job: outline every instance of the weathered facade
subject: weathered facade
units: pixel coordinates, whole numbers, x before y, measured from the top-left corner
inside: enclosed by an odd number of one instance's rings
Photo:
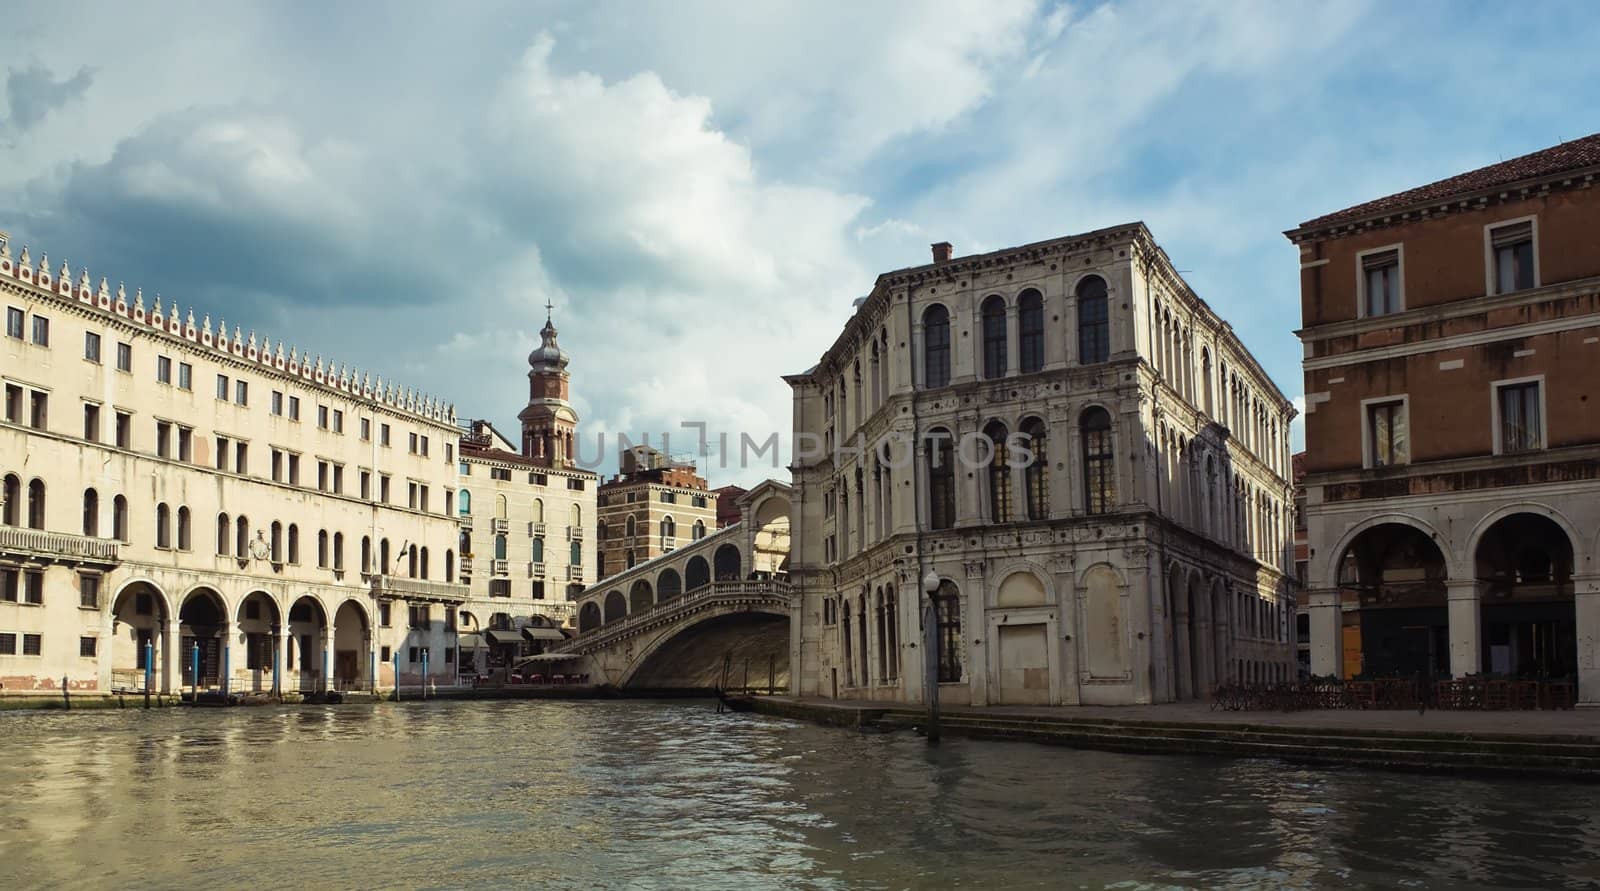
[[[933,264],[883,274],[816,368],[787,378],[794,391],[794,548],[790,579],[796,594],[790,661],[801,695],[917,701],[925,695],[920,627],[925,578],[936,586],[939,694],[947,703],[1145,703],[1205,696],[1219,682],[1290,677],[1293,670],[1289,426],[1294,410],[1225,324],[1183,281],[1143,224],[1135,223],[976,256],[952,259],[949,244],[935,245]],[[1026,445],[1026,456],[1005,446],[1016,438]]]
[[[598,503],[599,519],[598,528],[600,577],[610,577],[717,531],[718,500],[691,462],[675,461],[650,446],[635,446],[622,452],[618,474],[600,485]]]
[[[33,692],[67,686],[80,690],[145,689],[174,691],[183,686],[290,692],[392,685],[420,681],[426,656],[430,677],[454,679],[454,611],[467,594],[456,571],[456,427],[453,407],[345,367],[164,304],[91,279],[0,243],[0,304],[8,316],[0,356],[6,403],[0,431],[0,693]]]
[[[1307,427],[1306,479],[1311,669],[1315,674],[1576,677],[1581,701],[1600,702],[1600,539],[1600,414],[1590,406],[1600,369],[1600,134],[1310,220],[1286,234],[1300,250]]]

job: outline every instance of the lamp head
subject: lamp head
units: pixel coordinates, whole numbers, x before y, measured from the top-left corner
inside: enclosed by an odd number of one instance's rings
[[[926,574],[922,577],[922,586],[926,594],[931,597],[937,592],[940,586],[940,580],[937,574],[930,568]]]

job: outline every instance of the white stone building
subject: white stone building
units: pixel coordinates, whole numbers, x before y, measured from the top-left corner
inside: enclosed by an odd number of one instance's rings
[[[930,572],[937,585],[940,696],[946,703],[1141,704],[1204,696],[1219,682],[1291,678],[1294,664],[1289,425],[1295,410],[1226,325],[1185,283],[1142,223],[1134,223],[975,256],[952,259],[949,244],[934,245],[934,263],[883,274],[815,368],[787,379],[794,391],[794,547],[789,577],[797,592],[790,663],[800,695],[914,701],[924,698],[920,600]],[[998,447],[1020,432],[1036,460]]]
[[[350,368],[193,313],[90,278],[0,245],[0,300],[9,321],[0,349],[6,400],[0,435],[0,693],[76,690],[144,689],[147,658],[153,688],[168,692],[186,686],[286,692],[393,685],[420,681],[425,657],[432,681],[454,681],[455,611],[468,592],[457,580],[457,425],[452,406]]]

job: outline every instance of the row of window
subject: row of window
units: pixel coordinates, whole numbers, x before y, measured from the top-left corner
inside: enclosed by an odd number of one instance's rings
[[[504,533],[496,533],[493,539],[493,559],[503,561],[508,559],[508,536]],[[538,564],[545,562],[544,551],[544,537],[540,535],[531,538],[531,562]],[[570,545],[569,564],[574,567],[582,567],[582,540],[574,540]],[[461,531],[459,543],[463,553],[470,554],[470,539],[468,531]]]
[[[840,625],[840,650],[845,669],[844,681],[847,686],[866,685],[872,683],[868,644],[869,618],[875,618],[877,665],[876,678],[883,684],[898,681],[900,673],[900,634],[896,590],[890,585],[878,588],[869,613],[869,596],[864,590],[855,604],[853,623],[851,599],[844,597],[830,597],[823,600],[823,625],[832,627]],[[959,644],[959,603],[946,603],[941,588],[941,599],[937,601],[941,620],[939,627],[942,639],[952,631]],[[941,654],[940,681],[953,670],[959,681],[959,653],[953,661]]]
[[[1075,288],[1077,316],[1078,360],[1083,366],[1102,363],[1110,358],[1108,287],[1100,276],[1087,276]],[[923,312],[923,387],[933,389],[948,386],[951,374],[951,339],[949,310],[941,304],[933,304]],[[981,304],[982,336],[982,374],[985,379],[1001,378],[1010,373],[1008,354],[1010,343],[1005,298],[993,294]],[[1030,288],[1019,295],[1017,306],[1019,336],[1018,372],[1024,374],[1040,371],[1044,364],[1044,325],[1043,298],[1039,291]],[[843,394],[841,385],[840,409],[843,413]]]
[[[13,566],[0,566],[0,602],[31,605],[42,605],[44,601],[44,571],[40,568],[21,569]],[[78,578],[80,597],[80,607],[88,609],[98,609],[102,576],[98,572],[78,571]]]
[[[1527,378],[1493,383],[1493,450],[1495,454],[1509,454],[1540,450],[1546,447],[1545,417],[1542,378]],[[1410,460],[1409,415],[1408,398],[1403,395],[1364,401],[1364,467],[1380,467],[1407,464]]]
[[[662,517],[658,525],[659,536],[663,544],[676,542],[676,521],[672,516]],[[622,538],[629,539],[637,537],[639,524],[635,516],[631,515],[625,518]],[[703,520],[696,519],[691,530],[691,541],[698,541],[707,535],[707,526]],[[597,536],[600,541],[609,540],[608,524],[603,521],[598,524]]]
[[[1536,229],[1534,217],[1487,225],[1484,230],[1486,287],[1489,295],[1506,294],[1539,286],[1536,252]],[[1403,265],[1403,245],[1396,244],[1362,251],[1357,254],[1358,276],[1358,306],[1362,317],[1373,317],[1402,312],[1406,308]]]
[[[603,496],[599,502],[601,506],[625,503],[635,503],[648,500],[648,492],[629,491],[629,492]],[[690,495],[690,503],[692,507],[705,508],[709,507],[709,497],[704,495]],[[679,493],[671,491],[660,491],[659,496],[660,503],[678,504],[678,497]]]

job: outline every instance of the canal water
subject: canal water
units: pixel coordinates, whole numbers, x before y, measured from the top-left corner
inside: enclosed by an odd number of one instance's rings
[[[1021,744],[948,739],[934,750],[909,733],[869,735],[749,715],[715,714],[714,703],[530,701],[204,710],[0,713],[0,888],[209,887],[843,888],[1492,887],[1593,887],[1600,882],[1600,815],[1594,787],[1295,767],[1273,762],[1113,754]]]

